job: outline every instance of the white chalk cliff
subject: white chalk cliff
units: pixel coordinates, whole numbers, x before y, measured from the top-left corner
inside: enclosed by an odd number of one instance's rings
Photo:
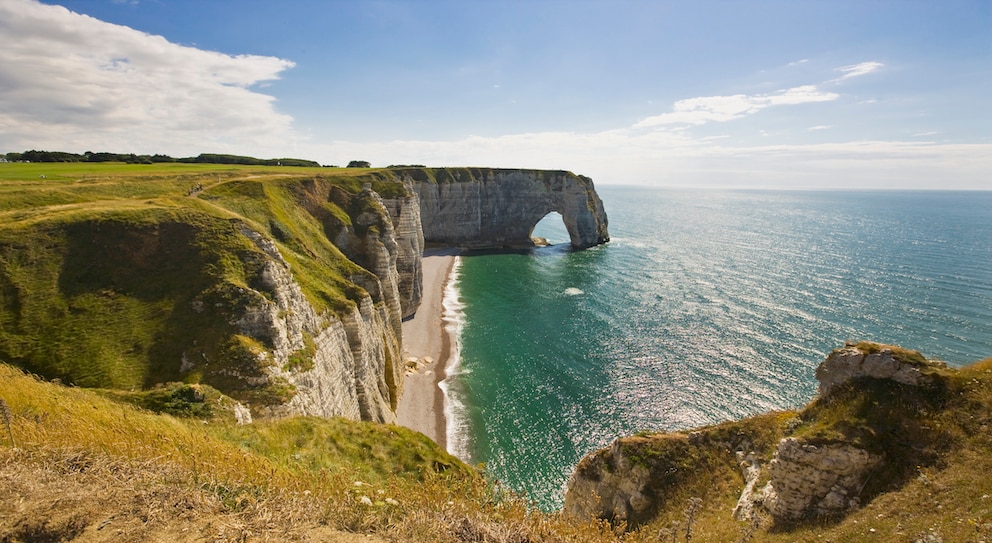
[[[561,213],[575,248],[584,248],[608,241],[605,212],[590,179],[563,172],[511,170],[446,170],[404,169],[395,171],[395,181],[404,185],[400,194],[383,199],[368,183],[359,194],[350,194],[330,185],[308,184],[301,205],[322,222],[330,240],[346,257],[368,271],[348,278],[365,292],[354,307],[342,314],[318,313],[308,301],[274,242],[244,225],[240,231],[256,245],[265,261],[245,296],[250,300],[232,320],[241,334],[271,347],[256,354],[265,359],[265,376],[243,376],[247,385],[283,380],[295,390],[288,402],[253,409],[264,415],[304,414],[392,422],[402,383],[401,320],[417,311],[422,293],[422,256],[425,242],[458,247],[516,247],[528,244],[535,224],[553,210]],[[353,212],[347,220],[325,211],[326,201]],[[289,360],[301,352],[312,362],[304,367],[293,367]]]
[[[608,222],[602,203],[589,178],[562,171],[546,171],[466,168],[435,170],[426,169],[400,170],[399,174],[411,179],[419,199],[424,236],[427,241],[440,244],[473,248],[525,247],[532,245],[531,235],[536,224],[552,211],[560,213],[570,237],[571,245],[578,249],[587,248],[609,241]]]

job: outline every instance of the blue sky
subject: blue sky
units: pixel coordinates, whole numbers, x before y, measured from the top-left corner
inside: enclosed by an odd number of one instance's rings
[[[268,157],[294,156],[340,165],[357,158],[378,165],[413,163],[435,166],[480,166],[566,169],[589,175],[598,183],[673,186],[803,188],[992,188],[992,2],[944,0],[558,1],[180,0],[0,0],[0,152],[39,148],[71,151],[160,152],[178,156],[218,151]]]

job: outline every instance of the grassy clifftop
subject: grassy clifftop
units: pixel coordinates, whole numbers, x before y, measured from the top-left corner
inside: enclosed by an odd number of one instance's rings
[[[349,197],[369,183],[383,195],[403,195],[406,191],[390,171],[174,164],[138,165],[110,164],[6,164],[0,164],[0,359],[43,375],[83,386],[134,389],[174,380],[202,381],[226,390],[225,372],[180,374],[183,357],[246,367],[247,377],[263,372],[257,354],[265,347],[237,334],[229,320],[248,301],[245,297],[266,257],[243,233],[244,226],[274,240],[311,305],[320,312],[342,313],[366,294],[360,285],[371,274],[347,258],[329,241],[338,230],[351,226],[351,217],[363,210],[348,208]],[[264,404],[281,400],[288,391],[270,387],[244,393],[245,399]]]
[[[157,414],[112,401],[95,392],[43,382],[12,367],[0,364],[0,443],[0,541],[113,541],[118,543],[161,540],[184,541],[385,541],[500,542],[547,541],[612,542],[614,533],[599,524],[577,524],[558,516],[529,512],[525,501],[508,495],[477,472],[441,450],[427,437],[397,426],[332,419],[298,418],[236,426],[222,412],[209,422]]]

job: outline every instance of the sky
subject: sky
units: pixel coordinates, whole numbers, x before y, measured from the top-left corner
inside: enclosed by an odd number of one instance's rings
[[[203,152],[312,159],[329,166],[367,159],[374,167],[398,164],[564,169],[592,177],[597,184],[788,189],[992,189],[992,1],[988,0],[368,0],[0,0],[0,153],[33,149],[194,156]]]

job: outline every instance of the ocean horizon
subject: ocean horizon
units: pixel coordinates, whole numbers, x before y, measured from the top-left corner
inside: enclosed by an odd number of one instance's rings
[[[561,218],[550,214],[534,231],[556,244],[522,253],[459,256],[446,290],[444,323],[455,339],[444,384],[449,450],[469,462],[483,463],[494,478],[547,511],[560,508],[569,473],[581,457],[619,437],[643,431],[677,431],[806,404],[816,394],[815,368],[830,351],[854,339],[901,345],[957,367],[992,355],[992,192],[890,191],[794,191],[658,189],[608,186],[597,187],[607,211],[612,242],[583,251],[571,251]]]

